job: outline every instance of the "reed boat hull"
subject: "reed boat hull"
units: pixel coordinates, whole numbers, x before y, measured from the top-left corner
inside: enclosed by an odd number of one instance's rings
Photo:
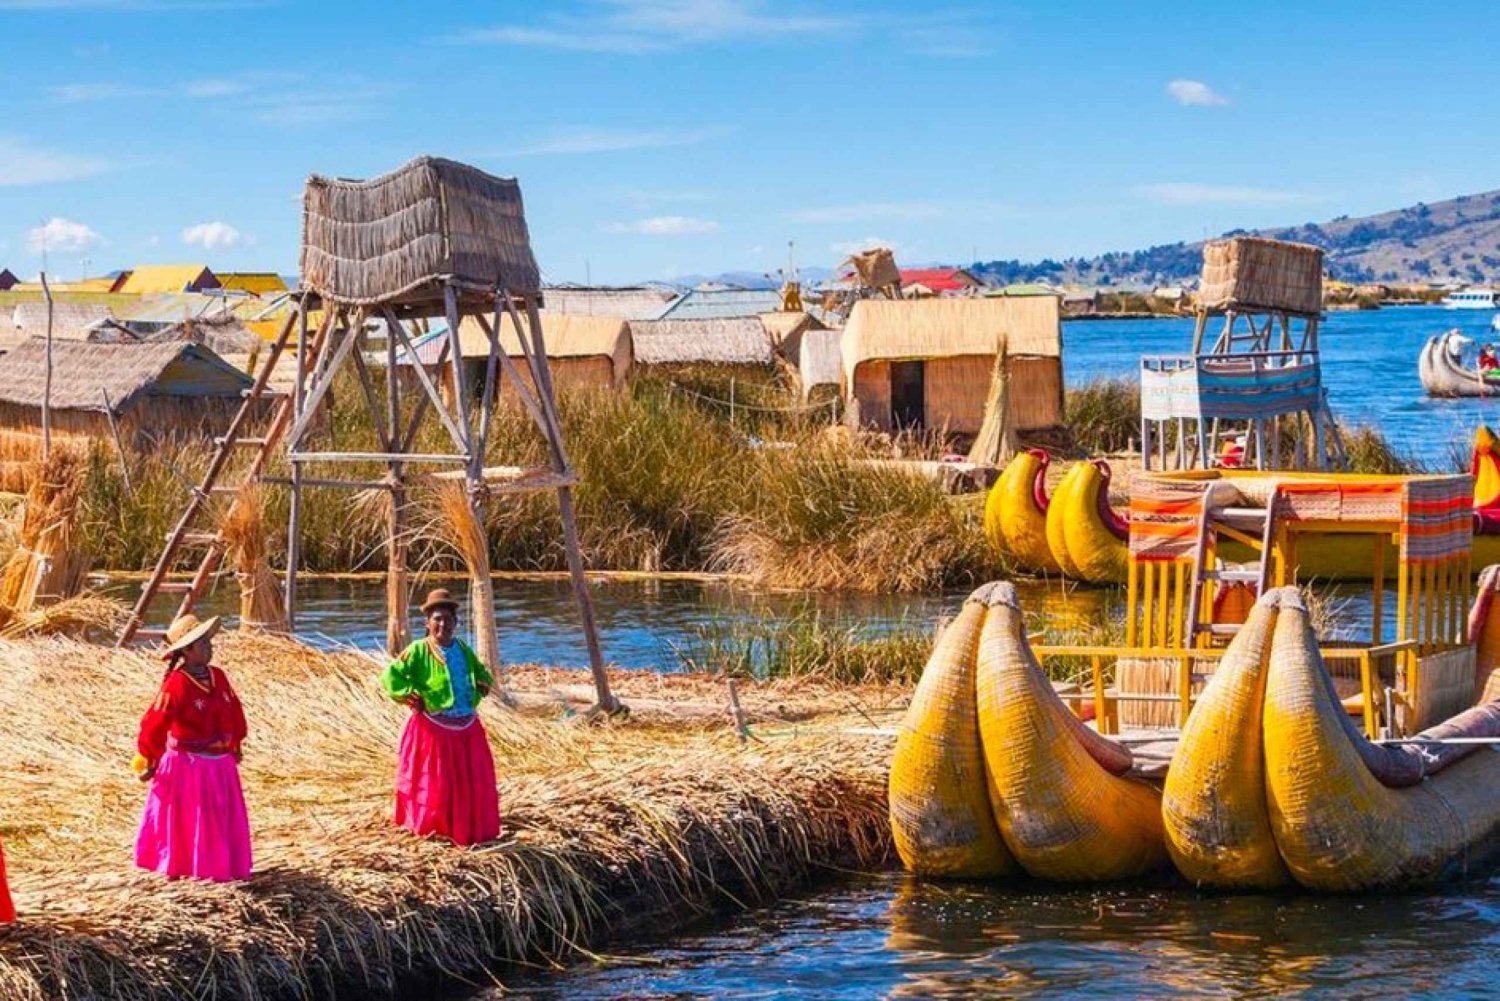
[[[1127,579],[1129,557],[1127,524],[1109,507],[1108,490],[1111,475],[1109,465],[1100,459],[1076,463],[1061,480],[1048,503],[1046,515],[1046,535],[1049,548],[1064,574],[1073,579],[1096,584],[1119,584]]]
[[[1399,746],[1371,744],[1348,718],[1320,656],[1307,610],[1293,588],[1281,588],[1264,595],[1208,683],[1176,749],[1163,794],[1163,817],[1173,861],[1186,877],[1199,884],[1228,888],[1264,888],[1290,883],[1319,891],[1348,892],[1429,883],[1474,872],[1500,847],[1500,756],[1485,748],[1473,753],[1451,747],[1416,752]],[[1500,706],[1482,706],[1427,732],[1435,737],[1500,733]]]
[[[977,688],[981,736],[989,780],[991,805],[1008,849],[1027,873],[1041,879],[1075,882],[1107,881],[1137,876],[1167,864],[1158,789],[1125,775],[1133,762],[1128,750],[1085,726],[1059,698],[1027,644],[1021,610],[1013,586],[1002,583],[989,595],[990,609],[980,640]]]
[[[975,694],[976,660],[981,629],[987,613],[985,587],[969,598],[956,618],[943,630],[925,667],[898,735],[888,784],[890,823],[897,853],[909,870],[920,875],[985,879],[1018,871],[1002,839],[988,800]]]
[[[1012,562],[1018,570],[1029,573],[1059,573],[1061,568],[1049,545],[1046,531],[1048,500],[1044,482],[1051,459],[1047,452],[1038,449],[1020,453],[1013,458],[991,489],[986,499],[984,518],[985,531],[992,545]]]
[[[1448,349],[1449,340],[1458,331],[1451,331],[1428,339],[1419,356],[1419,378],[1428,395],[1438,397],[1500,397],[1500,383],[1488,383],[1474,370],[1469,369],[1456,361]]]

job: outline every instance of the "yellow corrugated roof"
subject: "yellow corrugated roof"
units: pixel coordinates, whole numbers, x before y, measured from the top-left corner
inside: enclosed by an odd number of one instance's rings
[[[199,277],[208,270],[207,265],[195,264],[191,265],[153,265],[139,267],[133,270],[119,291],[134,294],[181,293],[198,281]]]
[[[288,291],[288,287],[280,275],[273,272],[260,273],[252,272],[243,273],[216,273],[222,287],[227,290],[243,291],[258,295]]]

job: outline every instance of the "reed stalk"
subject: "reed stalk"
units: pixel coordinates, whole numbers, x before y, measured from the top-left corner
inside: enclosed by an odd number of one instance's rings
[[[251,480],[242,486],[220,522],[220,532],[226,541],[229,553],[235,564],[235,576],[240,589],[240,628],[272,632],[287,632],[283,594],[280,583],[269,562],[267,548],[267,536],[263,513],[262,488]]]

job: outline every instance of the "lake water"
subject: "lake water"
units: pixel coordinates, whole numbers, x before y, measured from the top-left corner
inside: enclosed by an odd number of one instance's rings
[[[1445,892],[1368,898],[1295,895],[1205,895],[1171,884],[1075,888],[1038,885],[938,884],[887,873],[848,878],[815,894],[783,902],[655,945],[542,979],[526,977],[507,982],[506,998],[585,1001],[619,998],[928,999],[1031,996],[1148,997],[1494,997],[1496,949],[1500,949],[1500,881]]]
[[[1440,307],[1392,307],[1375,311],[1329,313],[1319,328],[1323,378],[1334,415],[1345,425],[1371,424],[1380,428],[1401,453],[1419,458],[1428,469],[1445,472],[1453,468],[1452,450],[1456,445],[1466,467],[1473,432],[1480,423],[1500,420],[1500,398],[1441,400],[1426,397],[1418,378],[1417,357],[1427,338],[1455,326],[1478,341],[1500,340],[1500,334],[1490,330],[1492,311],[1447,310]],[[1191,351],[1193,319],[1081,321],[1064,324],[1064,366],[1067,383],[1074,386],[1102,376],[1137,379],[1141,354],[1185,354]]]
[[[1500,940],[1500,880],[1418,895],[1328,899],[1303,895],[1204,895],[1170,882],[1099,888],[924,883],[894,872],[852,877],[789,900],[560,974],[510,979],[508,997],[544,999],[681,998],[948,998],[1025,995],[1210,996],[1338,995],[1456,997],[1492,995]],[[1343,422],[1377,424],[1399,448],[1435,470],[1452,468],[1454,447],[1464,457],[1475,425],[1500,417],[1496,400],[1435,401],[1425,398],[1416,375],[1416,357],[1426,338],[1453,325],[1486,340],[1491,314],[1413,307],[1331,315],[1322,327],[1324,374],[1334,412]],[[837,622],[863,622],[868,630],[931,625],[961,604],[963,593],[911,596],[763,594],[696,580],[596,582],[592,587],[606,659],[623,667],[675,670],[702,630],[775,617],[818,615]],[[587,664],[575,607],[565,579],[497,581],[501,654],[507,663]],[[1140,353],[1183,353],[1190,347],[1191,320],[1071,322],[1065,330],[1066,370],[1070,385],[1105,376],[1135,378]],[[378,647],[383,639],[383,584],[373,580],[305,581],[300,629],[314,644]],[[1022,602],[1044,622],[1063,627],[1119,613],[1118,592],[1026,584]],[[1339,620],[1356,634],[1368,627],[1371,600],[1359,587],[1336,591]],[[211,610],[233,613],[233,587],[211,601]]]

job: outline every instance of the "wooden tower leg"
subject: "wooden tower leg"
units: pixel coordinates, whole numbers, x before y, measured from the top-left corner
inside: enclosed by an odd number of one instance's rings
[[[390,479],[387,546],[388,560],[386,599],[387,613],[386,645],[389,653],[394,657],[409,644],[408,611],[410,604],[410,584],[407,566],[409,539],[405,523],[407,497],[402,462],[392,461],[387,465]],[[386,451],[394,453],[401,450],[402,433],[396,345],[397,335],[390,325],[395,321],[389,314],[386,318]]]
[[[570,574],[587,646],[597,699],[596,711],[611,714],[622,710],[621,704],[612,694],[599,640],[592,601],[580,554],[574,504],[570,487],[563,486],[558,489],[560,510]],[[555,404],[554,390],[547,358],[541,319],[534,297],[528,296],[526,302],[532,369],[544,421],[542,429],[548,438],[554,469],[560,473],[571,473],[563,442]],[[519,336],[522,324],[508,293],[502,293]],[[528,338],[519,337],[524,349]]]

